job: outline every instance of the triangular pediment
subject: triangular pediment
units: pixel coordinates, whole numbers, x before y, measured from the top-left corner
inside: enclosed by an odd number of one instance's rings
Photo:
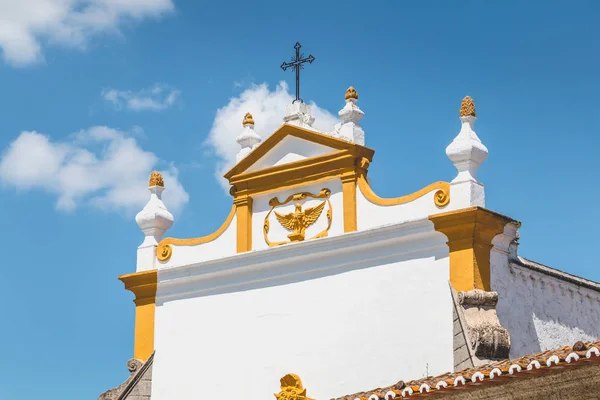
[[[363,146],[341,140],[325,134],[288,124],[284,124],[223,176],[228,180],[237,175],[297,163],[305,160],[336,153],[342,151],[350,151],[354,153],[363,153],[372,155],[373,151]]]

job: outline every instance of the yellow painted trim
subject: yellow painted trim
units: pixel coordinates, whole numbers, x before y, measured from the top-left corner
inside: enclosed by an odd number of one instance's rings
[[[157,258],[161,261],[166,261],[172,256],[172,248],[170,245],[186,246],[202,244],[210,242],[218,238],[230,225],[236,213],[236,206],[234,203],[230,212],[223,224],[215,231],[208,235],[202,237],[185,239],[169,238],[162,239],[157,246],[156,253]]]
[[[134,342],[134,358],[144,361],[154,352],[155,307],[155,303],[157,287],[157,270],[151,270],[135,273],[122,275],[117,278],[124,283],[125,289],[134,293],[135,297],[134,303],[136,304]]]
[[[347,150],[339,151],[286,164],[249,172],[234,176],[229,181],[234,186],[233,195],[256,195],[309,184],[333,178],[357,171],[356,161],[365,157],[356,156]]]
[[[235,197],[234,202],[236,205],[236,219],[237,223],[236,246],[238,253],[244,252],[252,250],[252,202],[253,204],[252,197],[246,196]]]
[[[357,179],[357,175],[354,173],[343,175],[341,179],[342,183],[343,207],[343,214],[344,232],[353,232],[357,230],[357,206],[356,199]]]
[[[382,198],[376,195],[368,183],[365,176],[362,173],[358,178],[358,185],[361,192],[365,197],[366,199],[375,204],[385,206],[390,206],[408,203],[427,194],[432,191],[438,189],[434,196],[434,203],[441,208],[446,206],[450,200],[450,184],[447,182],[435,182],[411,194],[395,198]]]
[[[512,222],[519,223],[508,217],[480,207],[472,207],[454,211],[432,215],[428,217],[434,224],[435,230],[445,234],[448,239],[447,243],[450,251],[450,282],[457,291],[467,291],[475,289],[491,291],[491,284],[490,255],[492,247],[492,241],[495,236],[503,233],[505,225]]]
[[[339,150],[345,150],[349,151],[356,156],[360,155],[366,157],[371,160],[374,153],[372,149],[342,140],[320,133],[293,125],[283,124],[280,128],[271,135],[249,154],[223,176],[230,181],[233,177],[242,173],[254,164],[287,136],[292,136],[319,144]]]

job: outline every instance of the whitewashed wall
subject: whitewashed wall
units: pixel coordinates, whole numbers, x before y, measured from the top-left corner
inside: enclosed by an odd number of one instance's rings
[[[500,322],[511,334],[511,357],[516,357],[573,344],[579,340],[596,340],[600,338],[600,293],[567,281],[531,269],[514,262],[492,265],[492,289],[499,292],[497,311]]]
[[[362,193],[357,186],[357,222],[359,230],[366,229],[392,223],[397,223],[419,217],[426,217],[430,215],[446,211],[446,208],[438,208],[434,202],[434,195],[437,189],[430,192],[412,201],[407,203],[389,206],[384,206],[372,203]],[[398,196],[406,195],[411,193],[400,193],[399,191]]]
[[[155,345],[156,351],[152,400],[225,398],[233,391],[249,399],[269,399],[279,390],[279,378],[290,372],[300,375],[312,398],[326,399],[374,387],[393,384],[400,378],[407,379],[423,377],[426,371],[433,375],[453,370],[452,303],[448,283],[448,250],[445,236],[434,231],[431,221],[423,219],[385,227],[241,254],[229,258],[159,271],[157,300]]]
[[[276,145],[266,154],[247,169],[246,172],[250,172],[278,165],[281,165],[305,159],[319,156],[337,151],[337,150],[327,146],[322,145],[292,136],[287,136]]]
[[[296,193],[307,192],[317,195],[324,188],[331,190],[330,201],[332,211],[332,224],[327,236],[334,236],[344,233],[343,222],[343,203],[342,184],[339,178],[338,178],[314,184],[298,187],[283,191],[273,192],[253,197],[253,215],[252,220],[253,238],[252,245],[254,250],[261,249],[265,249],[269,247],[264,239],[263,230],[264,220],[266,216],[271,208],[268,203],[273,197],[277,197],[281,203],[289,196]],[[270,225],[269,240],[273,242],[288,241],[287,235],[291,233],[281,226],[273,212],[269,217]],[[308,228],[306,232],[306,240],[317,234],[326,228],[328,223],[326,216],[327,211],[330,205],[326,204],[324,210],[315,224]],[[276,207],[275,211],[284,215],[288,213],[293,212],[296,202],[293,201],[284,206]],[[314,199],[309,198],[305,201],[302,201],[303,210],[316,206],[327,199]]]
[[[230,224],[222,234],[212,241],[202,244],[186,246],[182,245],[172,245],[173,251],[171,258],[166,262],[155,261],[158,269],[175,267],[229,256],[236,254],[236,243],[237,221],[235,215]],[[223,219],[225,220],[227,216],[225,214]]]

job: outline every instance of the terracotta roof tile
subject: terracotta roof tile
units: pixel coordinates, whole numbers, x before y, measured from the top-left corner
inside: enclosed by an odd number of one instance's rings
[[[378,388],[370,391],[357,393],[341,397],[333,400],[388,400],[409,397],[421,397],[460,389],[464,390],[482,385],[504,382],[508,379],[525,378],[555,370],[581,364],[585,362],[600,362],[600,340],[593,342],[578,342],[573,345],[525,356],[511,360],[504,360],[487,365],[444,374],[434,377],[428,377],[407,382],[400,381],[394,385],[384,388]]]

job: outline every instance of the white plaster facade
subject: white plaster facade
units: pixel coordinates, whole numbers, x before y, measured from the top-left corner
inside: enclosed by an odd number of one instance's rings
[[[358,232],[247,253],[213,261],[159,270],[156,316],[155,358],[152,399],[218,398],[231,389],[231,381],[244,388],[245,398],[269,398],[278,384],[278,378],[292,371],[301,375],[310,385],[311,395],[321,400],[373,386],[388,384],[399,376],[417,378],[428,372],[436,374],[453,368],[452,336],[452,302],[448,284],[448,249],[443,235],[434,231],[432,223],[427,218]]]
[[[158,276],[154,328],[153,400],[220,398],[241,386],[244,399],[270,399],[282,375],[298,373],[310,388],[310,398],[325,399],[405,380],[452,371],[455,364],[455,307],[450,288],[450,259],[446,236],[436,231],[428,216],[437,213],[485,205],[484,187],[475,174],[487,156],[487,150],[473,130],[474,115],[461,117],[462,129],[446,151],[459,172],[454,180],[401,201],[384,202],[356,187],[356,231],[345,232],[345,187],[338,173],[310,184],[288,187],[287,183],[251,196],[251,250],[238,253],[238,218],[235,206],[219,234],[200,244],[173,243],[170,258],[160,262],[155,255],[158,241],[173,222],[160,197],[161,189],[151,188],[151,200],[137,219],[147,238],[138,250],[138,271],[156,268]],[[490,258],[492,290],[498,292],[497,314],[501,325],[510,332],[512,357],[600,337],[600,285],[551,271],[517,257],[515,242],[519,225],[511,222],[494,238]],[[281,214],[291,213],[298,201],[304,209],[328,202],[317,221],[306,230],[306,239],[327,228],[327,211],[333,214],[327,237],[272,247],[263,238],[265,218],[271,209],[270,200],[276,197],[281,202],[300,192],[318,193],[328,188],[328,198],[294,200],[276,209]],[[259,145],[250,125],[244,125],[238,165],[248,165],[242,173],[256,174],[267,168],[284,166],[338,152],[338,149],[290,135],[283,138],[257,160],[250,161],[270,138]],[[346,103],[355,110],[327,137],[346,132],[345,143],[364,143],[364,132],[357,122],[363,117],[354,100]],[[295,105],[289,108],[286,122],[301,127],[311,126],[310,108]],[[271,242],[285,241],[289,232],[270,214],[268,238]],[[438,187],[449,188],[449,203],[439,206],[435,198]]]

